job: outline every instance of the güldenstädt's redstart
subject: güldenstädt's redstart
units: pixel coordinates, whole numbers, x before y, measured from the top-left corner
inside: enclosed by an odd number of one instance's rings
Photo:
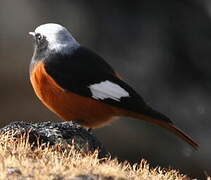
[[[125,116],[147,121],[158,125],[169,130],[184,140],[195,148],[199,146],[190,137],[180,130],[176,128],[170,119],[164,115],[154,110],[146,104],[142,98],[137,92],[121,79],[119,75],[115,72],[111,66],[104,61],[104,59],[89,49],[80,45],[66,28],[58,24],[50,23],[38,26],[34,32],[28,33],[34,37],[35,45],[34,53],[31,61],[30,70],[30,79],[35,92],[38,97],[48,108],[62,119],[66,121],[71,121],[76,122],[85,127],[93,128],[101,126],[109,122],[116,117]]]

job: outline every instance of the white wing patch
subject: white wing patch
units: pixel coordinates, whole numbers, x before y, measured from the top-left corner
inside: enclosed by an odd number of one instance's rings
[[[117,101],[121,101],[119,100],[123,97],[130,97],[129,93],[124,89],[117,84],[114,83],[107,80],[105,81],[91,85],[89,87],[92,93],[92,97],[96,99],[101,99],[101,100],[109,98]]]

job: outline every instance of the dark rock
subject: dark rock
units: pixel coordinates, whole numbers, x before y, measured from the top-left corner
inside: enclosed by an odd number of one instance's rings
[[[125,180],[127,179],[113,177],[111,176],[107,176],[97,175],[91,174],[89,175],[79,175],[73,178],[69,179],[70,180]]]
[[[11,133],[15,138],[20,137],[27,134],[28,135],[29,143],[33,145],[34,146],[45,143],[49,144],[50,146],[60,144],[64,146],[62,147],[68,147],[65,145],[73,145],[74,143],[74,147],[78,150],[82,150],[86,152],[92,152],[96,150],[99,150],[99,159],[108,155],[108,153],[100,142],[94,135],[93,133],[82,127],[76,123],[68,122],[61,122],[57,123],[51,122],[47,122],[31,123],[25,122],[19,121],[21,122],[14,122],[0,129],[0,133]]]
[[[15,167],[10,167],[8,168],[7,169],[8,175],[22,175],[22,174],[21,170]]]
[[[61,175],[57,174],[55,176],[54,174],[52,180],[65,180],[65,177]]]

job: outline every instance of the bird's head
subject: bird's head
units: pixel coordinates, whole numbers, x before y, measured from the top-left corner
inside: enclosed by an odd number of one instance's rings
[[[76,48],[80,45],[79,44],[74,38],[68,30],[64,27],[58,24],[52,23],[47,23],[49,24],[44,24],[37,27],[34,32],[29,32],[29,34],[33,36],[35,44],[35,53],[41,54],[43,55],[47,53],[58,53],[65,54],[70,52],[72,48],[73,49]]]

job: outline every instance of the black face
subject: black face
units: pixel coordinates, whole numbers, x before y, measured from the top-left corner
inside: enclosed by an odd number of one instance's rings
[[[46,37],[40,34],[41,33],[36,33],[34,37],[36,45],[38,48],[45,48],[47,46],[47,42]]]
[[[46,55],[48,47],[48,41],[47,41],[45,36],[44,36],[39,33],[37,33],[34,35],[35,47],[33,58],[35,60],[43,59]]]

